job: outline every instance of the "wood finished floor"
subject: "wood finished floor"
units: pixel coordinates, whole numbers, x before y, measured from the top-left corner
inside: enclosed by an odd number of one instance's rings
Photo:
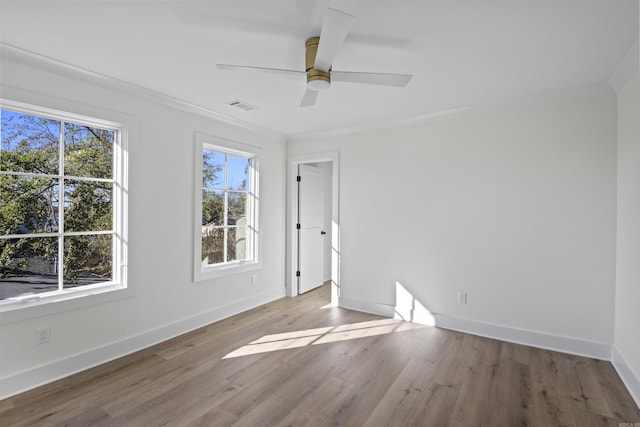
[[[342,425],[349,426],[619,426],[623,423],[640,423],[640,412],[610,363],[414,324],[338,308],[322,308],[329,301],[329,289],[325,286],[295,299],[285,298],[216,323],[120,359],[0,402],[0,426],[268,426]]]

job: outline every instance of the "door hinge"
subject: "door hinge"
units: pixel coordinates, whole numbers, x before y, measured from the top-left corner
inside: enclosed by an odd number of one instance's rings
[[[301,182],[301,177],[299,174],[296,179],[298,181],[296,182]]]
[[[297,223],[299,224],[296,224],[296,229],[300,230],[301,228],[301,224]]]
[[[300,277],[301,273],[300,275],[300,271],[296,271],[296,277]]]

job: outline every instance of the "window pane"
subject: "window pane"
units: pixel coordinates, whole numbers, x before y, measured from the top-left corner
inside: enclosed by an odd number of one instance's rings
[[[88,236],[69,236],[64,238],[64,287],[67,288],[104,282],[112,280],[112,258],[113,256],[112,235],[92,235]]]
[[[248,198],[246,193],[228,192],[228,225],[247,225],[247,217],[248,207],[247,202]]]
[[[59,188],[57,179],[40,177],[9,175],[0,175],[0,234],[24,234],[46,232],[54,232],[58,230],[58,206]]]
[[[227,249],[228,261],[241,260],[247,259],[247,234],[248,230],[247,227],[232,227],[228,229],[228,242]]]
[[[65,175],[88,177],[111,179],[113,175],[112,170],[112,159],[114,138],[115,134],[114,131],[95,128],[83,125],[67,123],[65,127]]]
[[[232,189],[248,191],[249,189],[250,163],[250,159],[243,157],[228,155],[228,189]]]
[[[202,226],[202,265],[209,265],[224,262],[224,228],[214,228],[210,226]]]
[[[0,300],[14,297],[24,294],[54,291],[58,289],[57,267],[58,239],[54,237],[39,238],[0,239]]]
[[[0,117],[1,126],[0,133],[0,170],[18,172],[25,172],[43,174],[58,174],[59,143],[60,133],[60,121],[4,110],[0,110]]]
[[[255,236],[252,230],[256,219],[252,216],[254,183],[253,178],[254,158],[252,154],[221,149],[208,146],[203,140],[202,157],[202,185],[197,191],[202,191],[202,222],[200,231],[201,235],[201,267],[243,260],[253,259],[255,253],[253,242]]]
[[[108,183],[72,180],[67,180],[65,183],[65,211],[64,220],[66,232],[91,231],[107,231],[112,229],[112,184]]]
[[[215,226],[223,225],[224,219],[224,191],[203,190],[202,197],[202,226],[208,225]]]
[[[214,188],[223,189],[225,180],[225,156],[224,154],[206,150],[203,150],[203,187],[208,188]]]

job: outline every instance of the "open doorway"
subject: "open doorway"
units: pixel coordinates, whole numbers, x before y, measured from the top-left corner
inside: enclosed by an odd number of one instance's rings
[[[318,162],[316,163],[306,163],[298,165],[297,183],[298,203],[296,227],[298,246],[296,275],[298,283],[298,294],[302,294],[320,286],[331,279],[331,196],[332,162]]]
[[[331,283],[331,304],[337,304],[339,293],[339,240],[338,169],[338,153],[322,153],[322,154],[293,157],[289,159],[287,203],[288,207],[287,272],[286,290],[288,296],[295,296],[310,290],[328,281]]]

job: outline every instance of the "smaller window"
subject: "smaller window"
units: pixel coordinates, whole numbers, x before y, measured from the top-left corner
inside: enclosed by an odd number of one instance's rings
[[[194,277],[195,281],[216,277],[233,272],[243,271],[259,267],[258,246],[258,167],[257,149],[239,144],[217,140],[200,134],[196,134],[197,151],[196,162],[196,177],[195,264]]]

